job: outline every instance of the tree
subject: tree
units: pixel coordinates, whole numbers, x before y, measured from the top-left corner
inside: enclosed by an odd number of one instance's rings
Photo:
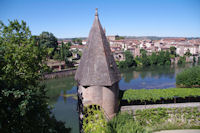
[[[147,51],[144,49],[140,49],[140,53],[142,54],[144,54],[142,53],[147,54]]]
[[[77,44],[82,45],[82,39],[78,38],[74,38],[73,37],[72,42]]]
[[[115,38],[115,40],[120,40],[125,38],[122,36],[116,35]]]
[[[143,66],[150,66],[150,60],[146,53],[148,53],[146,51],[141,49],[142,57],[141,59]]]
[[[189,56],[193,55],[191,54],[189,49],[187,49],[186,53],[184,55]]]
[[[58,43],[57,39],[52,33],[46,32],[42,32],[39,36],[39,47],[53,48],[53,52],[51,53],[51,57],[52,57],[57,49],[58,45]]]
[[[197,62],[196,61],[196,58],[197,57],[193,56],[193,63]]]
[[[70,43],[64,44],[62,41],[60,51],[61,55],[61,59],[64,61],[67,57],[71,57],[72,56],[72,52],[70,50]]]
[[[135,66],[137,66],[137,64],[133,57],[132,53],[130,51],[126,51],[124,52],[125,56],[125,61],[120,61],[119,64],[119,68],[129,68]]]
[[[165,63],[166,65],[170,65],[171,63],[170,53],[171,52],[167,51],[165,53]]]
[[[158,61],[156,53],[154,51],[150,57],[150,61],[151,65],[156,65],[157,63],[157,59]]]
[[[179,58],[178,63],[179,64],[185,64],[186,60],[186,58],[187,57],[183,56]]]
[[[158,64],[160,65],[164,65],[166,60],[165,57],[165,52],[164,51],[160,51],[158,55]]]
[[[170,54],[176,56],[176,47],[172,46],[170,48]]]
[[[136,66],[137,65],[135,61],[131,52],[129,51],[125,51],[125,61],[127,66],[129,67]]]
[[[46,91],[44,87],[40,85],[40,81],[42,77],[42,74],[49,68],[44,64],[47,55],[46,50],[37,46],[36,41],[31,35],[31,33],[25,22],[23,20],[20,24],[17,20],[9,21],[8,27],[1,22],[0,23],[0,64],[0,100],[0,132],[18,133],[47,132],[59,132],[68,131],[70,130],[65,128],[64,123],[56,121],[55,117],[52,116],[49,108],[47,102]]]

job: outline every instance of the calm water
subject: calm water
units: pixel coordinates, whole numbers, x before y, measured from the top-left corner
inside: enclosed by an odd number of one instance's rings
[[[45,81],[46,86],[48,90],[48,95],[50,98],[50,102],[49,100],[50,105],[54,107],[52,111],[54,114],[57,120],[60,120],[66,122],[66,127],[71,127],[72,129],[72,133],[78,133],[79,129],[78,120],[77,105],[77,101],[75,98],[71,97],[64,97],[63,95],[75,94],[76,92],[76,83],[74,80],[74,76],[70,76],[65,78],[55,79]],[[183,66],[161,66],[151,67],[140,70],[131,70],[121,71],[121,74],[122,78],[119,83],[119,86],[121,90],[132,89],[139,89],[146,88],[144,89],[162,88],[160,89],[175,87],[175,78],[177,73],[178,73],[185,68],[192,67],[192,65],[191,64],[187,64]]]

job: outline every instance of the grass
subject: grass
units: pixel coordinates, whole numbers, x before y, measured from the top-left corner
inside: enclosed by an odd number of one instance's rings
[[[109,128],[110,128],[112,133],[148,133],[156,131],[164,130],[181,129],[200,129],[200,112],[198,108],[194,107],[195,108],[191,108],[187,107],[189,108],[160,108],[150,109],[136,110],[136,112],[129,113],[125,112],[121,112],[116,115],[108,124]]]
[[[135,113],[135,121],[139,122],[140,124],[148,129],[150,129],[153,131],[165,130],[176,129],[200,129],[200,112],[197,107],[192,108],[186,107],[188,108],[161,108],[151,109],[137,110]]]

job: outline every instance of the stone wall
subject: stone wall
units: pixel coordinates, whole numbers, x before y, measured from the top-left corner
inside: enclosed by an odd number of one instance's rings
[[[83,104],[83,106],[86,106],[93,104],[100,105],[104,111],[105,114],[108,119],[110,119],[117,113],[118,109],[118,103],[119,105],[118,99],[118,95],[119,91],[118,82],[111,86],[112,87],[104,86],[83,86],[79,85],[78,90],[78,95],[82,101],[81,103]],[[78,105],[81,106],[82,105]]]
[[[192,107],[196,107],[200,108],[200,102],[191,102],[189,103],[180,103],[166,104],[162,104],[146,105],[139,105],[125,106],[121,106],[121,109],[119,109],[123,112],[130,112],[134,113],[135,111],[139,109],[140,110],[145,109],[160,108],[177,108]]]

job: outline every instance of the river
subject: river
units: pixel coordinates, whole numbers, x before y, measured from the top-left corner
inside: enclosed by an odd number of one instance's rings
[[[75,95],[77,90],[76,83],[74,80],[74,76],[69,76],[69,77],[47,80],[45,82],[47,90],[47,94],[50,99],[49,104],[53,107],[52,111],[58,121],[59,120],[66,122],[66,127],[70,127],[72,128],[72,132],[70,133],[78,133],[79,131],[78,117],[77,108],[77,102]],[[148,67],[143,69],[137,70],[132,69],[126,70],[121,70],[121,79],[119,82],[119,86],[121,90],[134,89],[152,89],[156,88],[156,89],[160,88],[160,89],[176,87],[175,83],[176,81],[176,74],[178,73],[185,68],[192,67],[192,64],[184,64],[186,65],[178,66],[160,66]]]

